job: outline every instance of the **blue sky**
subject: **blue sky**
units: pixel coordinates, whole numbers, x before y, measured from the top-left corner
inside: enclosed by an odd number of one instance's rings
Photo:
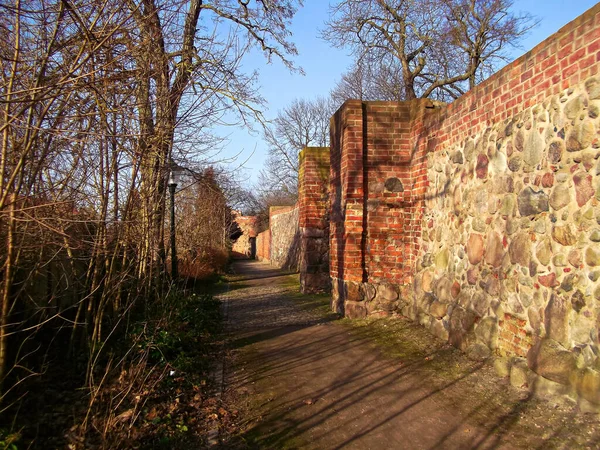
[[[319,39],[318,34],[328,16],[328,0],[305,0],[305,6],[298,11],[292,26],[293,40],[299,51],[299,56],[294,59],[295,63],[304,69],[305,75],[290,72],[279,62],[267,65],[261,54],[257,52],[250,55],[245,64],[247,68],[258,68],[260,75],[260,83],[261,93],[268,103],[265,115],[268,119],[274,118],[278,112],[296,98],[312,99],[318,96],[327,96],[341,75],[351,64],[352,58],[347,55],[348,51],[333,48],[326,42]],[[521,43],[521,48],[514,51],[514,58],[518,57],[596,4],[594,0],[515,0],[514,10],[533,14],[540,22]],[[258,174],[266,158],[267,147],[259,134],[250,132],[243,127],[220,127],[216,132],[229,138],[223,150],[218,156],[219,159],[230,158],[234,155],[238,155],[236,160],[230,163],[233,169],[243,163],[248,186],[256,182]]]

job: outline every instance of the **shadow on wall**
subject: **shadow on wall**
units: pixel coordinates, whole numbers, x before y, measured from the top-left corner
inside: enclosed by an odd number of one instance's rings
[[[295,272],[299,270],[299,265],[301,238],[298,221],[299,210],[297,206],[291,207],[271,207],[269,224],[270,232],[270,263],[274,266]]]
[[[299,271],[299,265],[301,245],[301,234],[299,230],[296,230],[286,255],[285,260],[282,265],[281,268],[295,272]]]
[[[440,104],[427,99],[420,99],[409,102],[399,103],[347,101],[332,119],[331,201],[332,271],[334,286],[333,310],[354,317],[362,317],[375,313],[385,315],[394,312],[399,294],[398,287],[411,285],[415,272],[415,266],[420,250],[420,234],[427,205],[439,199],[443,208],[444,199],[455,196],[450,188],[456,181],[475,176],[475,169],[469,166],[432,183],[427,180],[427,156],[438,144],[437,135],[427,132],[438,127],[446,118],[446,109]],[[380,298],[376,298],[376,289],[369,289],[368,283],[394,285]]]
[[[340,314],[344,314],[345,283],[344,259],[343,257],[345,249],[344,230],[345,215],[342,209],[341,161],[342,155],[342,143],[343,139],[342,128],[342,117],[344,105],[334,114],[331,120],[330,133],[331,152],[330,173],[330,244],[335,243],[335,253],[330,255],[330,260],[331,268],[335,268],[335,276],[332,282],[332,292],[331,307],[333,311]]]

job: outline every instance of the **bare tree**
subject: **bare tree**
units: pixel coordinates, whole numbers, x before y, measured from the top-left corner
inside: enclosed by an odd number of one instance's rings
[[[200,92],[201,104],[209,113],[203,117],[214,117],[214,110],[233,109],[243,117],[247,114],[259,115],[257,108],[260,100],[253,87],[253,79],[246,76],[240,70],[241,58],[253,47],[259,47],[270,61],[274,56],[291,68],[288,56],[297,53],[294,45],[287,40],[290,35],[287,26],[295,11],[295,1],[262,0],[254,5],[241,0],[218,0],[207,2],[201,0],[162,2],[151,0],[136,1],[128,0],[128,5],[135,23],[129,46],[139,74],[138,95],[140,136],[139,151],[147,161],[141,172],[145,225],[151,237],[144,250],[146,264],[140,268],[145,275],[152,271],[156,262],[164,262],[164,229],[163,224],[166,177],[171,159],[176,128],[181,117],[187,114],[179,109],[186,96]],[[187,105],[192,107],[197,103],[192,101]]]
[[[234,223],[232,212],[225,190],[229,187],[230,182],[228,174],[221,169],[211,166],[195,171],[187,176],[176,195],[176,209],[177,225],[176,229],[178,253],[181,265],[180,275],[192,278],[199,278],[224,270],[227,261],[230,248],[230,237]]]
[[[402,84],[401,72],[397,66],[378,66],[369,64],[363,60],[358,60],[350,70],[343,74],[331,92],[331,99],[338,108],[345,101],[349,99],[368,100],[400,101],[404,99],[403,82]]]
[[[136,303],[160,298],[166,255],[164,239],[166,181],[172,160],[199,162],[204,156],[202,152],[215,142],[208,129],[228,110],[242,122],[261,117],[262,100],[256,88],[255,74],[245,74],[240,63],[253,47],[263,51],[267,60],[278,59],[292,69],[291,57],[297,52],[289,39],[289,23],[300,0],[262,0],[251,4],[242,0],[108,0],[101,2],[74,2],[67,0],[0,0],[0,236],[5,250],[0,253],[0,382],[4,381],[0,402],[11,388],[35,372],[21,358],[23,346],[38,330],[71,330],[71,351],[88,351],[88,383],[92,386],[96,360],[111,336]],[[219,227],[227,221],[227,209],[216,189],[212,206],[218,213]],[[54,338],[39,340],[44,346],[55,345]],[[216,216],[207,226],[217,228]],[[219,243],[224,243],[224,233],[219,233]]]
[[[342,0],[330,8],[330,17],[321,36],[337,47],[350,47],[358,59],[376,67],[392,67],[399,64],[404,98],[432,97],[444,100],[458,97],[488,74],[498,62],[505,60],[507,46],[514,45],[532,26],[532,17],[526,14],[516,14],[511,11],[513,0]]]
[[[297,194],[298,164],[298,153],[306,146],[329,146],[329,120],[335,110],[335,106],[330,99],[320,97],[313,100],[297,99],[281,111],[265,131],[265,140],[269,148],[269,152],[265,167],[261,174],[261,186],[268,191],[280,191],[294,198]]]
[[[2,17],[3,49],[0,53],[1,69],[0,101],[2,108],[0,127],[2,134],[0,173],[0,232],[6,239],[6,252],[1,255],[2,270],[0,332],[0,379],[4,380],[13,369],[8,370],[9,359],[16,360],[19,355],[7,353],[9,335],[15,340],[14,348],[43,325],[60,319],[66,310],[86,310],[95,318],[87,323],[91,329],[99,326],[97,307],[103,302],[95,296],[104,269],[110,262],[105,220],[110,210],[111,195],[118,195],[112,178],[122,147],[114,148],[115,131],[108,128],[110,118],[105,112],[118,109],[117,103],[107,104],[113,96],[123,97],[101,80],[116,61],[108,51],[118,37],[118,26],[126,17],[110,1],[98,6],[82,5],[77,10],[68,2],[26,2],[0,2],[0,13]],[[42,280],[46,286],[43,296],[39,288]],[[103,255],[105,264],[96,264]],[[17,310],[20,314],[11,321]],[[13,376],[21,379],[22,373]]]
[[[280,189],[269,190],[265,189],[261,189],[256,191],[247,191],[243,202],[240,206],[244,216],[257,216],[256,223],[259,233],[269,228],[269,215],[270,207],[275,206],[293,206],[297,200],[297,196],[291,194]]]

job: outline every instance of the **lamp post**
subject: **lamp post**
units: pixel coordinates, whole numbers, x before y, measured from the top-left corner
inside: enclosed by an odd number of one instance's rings
[[[176,248],[175,221],[175,192],[179,179],[179,175],[177,170],[174,166],[171,170],[169,175],[168,184],[170,194],[171,206],[170,234],[171,256],[171,274],[173,279],[178,278],[178,264]]]

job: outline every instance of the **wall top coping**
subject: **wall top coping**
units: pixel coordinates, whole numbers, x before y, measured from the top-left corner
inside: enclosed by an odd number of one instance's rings
[[[353,99],[346,100],[340,107],[336,113],[348,107],[365,105],[366,107],[381,106],[389,107],[392,106],[400,106],[409,111],[411,115],[415,115],[416,112],[423,109],[438,109],[441,107],[445,107],[449,104],[443,102],[427,98],[418,98],[416,99],[401,101],[395,101],[373,100],[364,101]]]
[[[271,217],[277,215],[286,213],[292,211],[297,208],[297,205],[285,205],[281,206],[271,206],[269,209],[269,214]]]
[[[300,151],[299,153],[300,159],[308,154],[315,155],[328,155],[330,151],[330,147],[306,147]]]

